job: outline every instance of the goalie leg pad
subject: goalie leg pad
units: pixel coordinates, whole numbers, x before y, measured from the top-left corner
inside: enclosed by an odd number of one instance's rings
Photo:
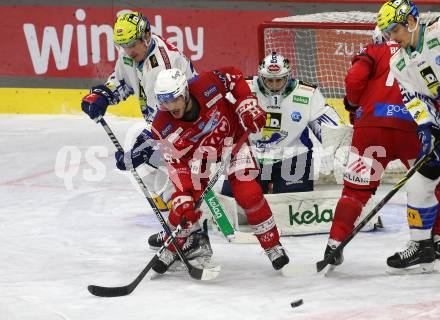
[[[337,241],[341,241],[345,240],[347,236],[351,233],[354,227],[355,222],[362,212],[363,208],[371,196],[373,191],[371,190],[357,190],[345,187],[344,187],[341,198],[339,200],[335,210],[335,214],[330,232],[330,238]]]

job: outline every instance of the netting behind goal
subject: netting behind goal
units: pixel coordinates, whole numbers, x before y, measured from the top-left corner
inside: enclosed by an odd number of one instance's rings
[[[353,12],[331,12],[281,18],[261,24],[258,31],[259,45],[259,59],[263,58],[274,51],[283,55],[291,61],[293,77],[305,81],[318,85],[330,105],[334,107],[347,123],[348,117],[343,107],[342,100],[345,94],[345,86],[344,79],[351,62],[352,57],[362,49],[366,44],[371,43],[376,14],[372,12]],[[391,164],[387,172],[386,181],[392,183],[397,180],[406,171],[399,161]],[[421,16],[421,22],[426,22],[440,15],[440,13],[429,13]]]

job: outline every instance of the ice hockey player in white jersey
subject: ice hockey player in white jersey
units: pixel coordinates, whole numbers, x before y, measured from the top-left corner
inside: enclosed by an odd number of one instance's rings
[[[322,125],[337,126],[341,123],[340,117],[332,107],[326,104],[323,96],[317,86],[292,78],[292,70],[288,59],[274,52],[264,58],[259,66],[258,73],[250,82],[251,91],[256,95],[260,104],[267,113],[266,124],[260,133],[252,135],[250,139],[256,150],[256,155],[261,167],[261,172],[259,178],[264,193],[304,192],[313,190],[313,171],[312,150],[313,144],[310,138],[310,132],[320,141]],[[229,183],[226,181],[223,187],[222,194],[231,195]]]
[[[164,39],[157,35],[152,33],[148,19],[139,12],[127,12],[119,15],[114,24],[113,40],[119,52],[119,57],[116,63],[114,71],[109,77],[105,84],[92,87],[89,93],[82,100],[82,110],[92,119],[97,122],[104,116],[109,105],[116,105],[133,95],[138,99],[143,116],[147,123],[145,128],[136,139],[132,148],[124,153],[117,151],[115,155],[117,169],[126,170],[132,166],[136,168],[144,163],[156,169],[162,165],[163,158],[156,148],[149,129],[158,109],[157,99],[154,93],[154,86],[158,73],[163,70],[174,68],[181,70],[188,80],[194,78],[197,74],[190,60]],[[149,190],[155,193],[163,192],[155,198],[155,202],[162,205],[162,209],[166,209],[165,205],[169,200],[174,189],[171,183],[167,184],[168,180],[167,174],[160,170],[151,169],[147,179],[143,179]],[[158,236],[164,236],[163,231]]]
[[[92,87],[89,93],[82,100],[82,109],[91,119],[98,121],[106,112],[108,106],[118,104],[133,95],[138,99],[142,113],[147,123],[147,129],[140,134],[136,140],[133,149],[124,155],[119,152],[116,153],[117,167],[122,170],[126,170],[128,164],[136,167],[144,163],[157,167],[158,163],[149,160],[152,150],[148,148],[138,148],[142,144],[148,143],[151,135],[148,129],[157,111],[157,103],[153,88],[158,74],[161,70],[173,68],[180,69],[189,80],[196,75],[193,65],[178,49],[159,36],[151,33],[150,23],[145,16],[138,12],[127,12],[119,15],[115,21],[113,39],[119,51],[119,57],[116,63],[114,71],[109,77],[105,84]]]
[[[390,267],[402,269],[407,268],[416,268],[423,272],[429,272],[433,270],[435,258],[435,249],[431,234],[434,225],[434,242],[440,247],[440,225],[438,217],[439,204],[435,194],[436,187],[440,179],[440,147],[434,147],[435,142],[440,138],[439,122],[440,48],[440,24],[439,19],[427,24],[421,24],[418,11],[415,5],[410,0],[396,0],[385,3],[381,8],[377,18],[377,25],[388,38],[399,43],[401,47],[391,59],[390,64],[391,71],[399,84],[404,104],[418,125],[417,133],[421,143],[419,158],[433,150],[433,158],[407,182],[407,189],[415,192],[408,192],[408,202],[407,211],[411,240],[407,249],[388,258],[387,262]]]

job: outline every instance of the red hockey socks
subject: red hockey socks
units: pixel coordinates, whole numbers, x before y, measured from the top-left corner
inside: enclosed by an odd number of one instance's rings
[[[371,191],[363,191],[344,188],[342,195],[337,204],[333,221],[332,226],[330,232],[330,239],[341,241],[345,240],[348,235],[352,232],[356,220],[360,215],[364,206],[368,200],[371,196]]]
[[[270,208],[266,200],[263,195],[260,185],[255,180],[247,181],[240,181],[236,179],[230,179],[231,184],[234,197],[237,202],[245,211],[249,225],[253,228],[254,233],[259,241],[262,248],[265,249],[273,247],[279,243],[279,234]]]

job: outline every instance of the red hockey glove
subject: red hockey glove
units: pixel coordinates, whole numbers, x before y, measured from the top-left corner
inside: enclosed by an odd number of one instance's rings
[[[356,118],[356,110],[360,107],[350,103],[347,98],[347,96],[344,96],[343,102],[345,107],[345,110],[349,112],[349,118],[350,124],[352,124],[353,125]]]
[[[186,221],[192,223],[196,223],[201,216],[201,211],[195,208],[195,204],[191,194],[187,192],[176,191],[172,196],[173,201],[172,202],[172,208],[169,217],[169,221],[174,227],[181,223],[183,217],[185,217]]]
[[[258,105],[258,101],[256,97],[250,96],[237,101],[235,111],[238,115],[241,121],[244,128],[249,130],[253,133],[257,133],[263,128],[266,123],[266,114],[264,110]]]

